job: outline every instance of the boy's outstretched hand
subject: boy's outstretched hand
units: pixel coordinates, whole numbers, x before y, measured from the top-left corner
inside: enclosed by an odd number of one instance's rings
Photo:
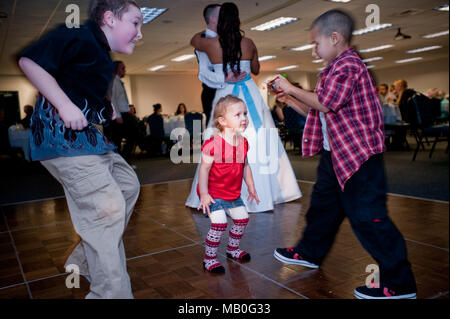
[[[200,198],[200,203],[198,207],[197,206],[197,210],[200,210],[200,208],[203,208],[203,214],[206,215],[206,213],[209,217],[210,213],[209,207],[211,203],[215,203],[214,199],[208,194],[205,195],[201,195]]]
[[[287,94],[290,94],[290,90],[293,86],[286,78],[280,75],[277,75],[275,79],[273,80],[274,90],[275,90],[277,94],[277,98],[281,97]]]
[[[254,199],[258,205],[260,201],[256,192],[256,190],[253,186],[253,188],[249,189],[251,188],[248,189],[249,197],[248,195],[247,201],[249,201],[249,203],[252,203]]]

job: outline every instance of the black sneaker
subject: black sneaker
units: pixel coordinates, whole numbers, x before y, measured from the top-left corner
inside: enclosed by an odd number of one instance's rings
[[[309,262],[303,258],[303,256],[292,248],[277,248],[274,252],[274,257],[283,263],[292,264],[304,266],[310,268],[318,268],[319,266],[310,262]]]
[[[380,288],[369,288],[365,286],[361,286],[354,290],[354,296],[359,299],[416,299],[416,291],[399,291],[401,290],[396,291],[392,289],[386,287]]]

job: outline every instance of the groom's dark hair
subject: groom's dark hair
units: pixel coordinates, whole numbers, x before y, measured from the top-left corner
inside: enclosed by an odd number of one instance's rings
[[[213,11],[216,7],[221,6],[220,4],[214,3],[216,4],[211,4],[205,7],[203,11],[203,14],[206,24],[209,24],[209,19]]]

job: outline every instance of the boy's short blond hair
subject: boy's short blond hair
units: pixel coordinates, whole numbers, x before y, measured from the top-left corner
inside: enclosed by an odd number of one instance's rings
[[[136,2],[133,0],[91,0],[89,7],[89,15],[90,19],[94,20],[100,28],[104,24],[103,20],[103,16],[106,11],[111,11],[116,16],[120,19],[124,13],[128,11],[129,6],[132,5],[140,9]]]
[[[231,105],[237,104],[238,103],[242,103],[245,105],[244,101],[236,96],[231,94],[229,94],[219,99],[214,109],[213,120],[212,126],[220,130],[222,132],[223,128],[218,121],[219,117],[224,117],[227,111],[227,108]]]

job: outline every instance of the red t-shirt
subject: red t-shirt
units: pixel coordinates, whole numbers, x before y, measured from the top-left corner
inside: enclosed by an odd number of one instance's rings
[[[246,156],[249,148],[247,139],[243,137],[240,137],[238,145],[234,146],[225,141],[223,138],[218,135],[211,138],[204,143],[202,147],[202,152],[207,155],[212,156],[214,159],[213,163],[209,172],[208,183],[208,192],[212,198],[218,198],[229,201],[235,200],[240,197],[244,170]],[[200,198],[199,186],[197,184],[197,193]]]

